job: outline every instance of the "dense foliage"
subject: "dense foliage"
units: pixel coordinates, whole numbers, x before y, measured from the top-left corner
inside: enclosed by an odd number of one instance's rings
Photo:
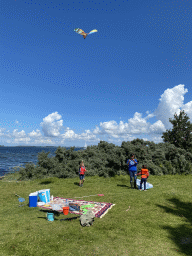
[[[172,144],[168,143],[163,143],[155,144],[154,142],[144,141],[141,139],[136,139],[130,142],[122,142],[121,147],[102,141],[96,146],[88,146],[86,150],[74,151],[75,147],[68,149],[62,147],[58,147],[55,153],[55,157],[48,157],[49,153],[41,152],[38,156],[38,161],[37,165],[30,163],[26,164],[25,168],[20,168],[21,179],[28,179],[48,177],[70,178],[78,176],[78,172],[80,161],[83,159],[87,170],[86,176],[92,176],[97,175],[107,177],[111,177],[115,175],[123,175],[127,174],[128,168],[126,163],[131,153],[135,153],[135,157],[138,161],[137,169],[140,170],[143,164],[146,164],[151,175],[177,174],[192,174],[192,154],[186,150],[179,148]]]
[[[178,117],[176,113],[174,116],[175,120],[169,119],[173,126],[172,130],[167,130],[165,133],[164,132],[162,137],[164,142],[168,142],[175,145],[177,148],[181,148],[187,150],[192,153],[192,125],[189,120],[189,118],[185,113],[184,111],[180,111],[180,113]]]
[[[78,176],[79,165],[81,160],[83,160],[88,171],[85,176],[93,176],[97,175],[106,177],[110,177],[121,174],[126,175],[128,171],[127,160],[133,152],[138,162],[137,169],[139,172],[143,164],[147,165],[149,172],[153,175],[176,174],[192,174],[192,137],[191,133],[192,129],[192,125],[188,120],[189,118],[184,115],[184,112],[180,112],[179,118],[175,115],[175,120],[170,121],[173,125],[172,131],[168,131],[163,134],[164,143],[155,144],[154,142],[146,141],[140,139],[136,139],[130,142],[123,141],[120,147],[108,142],[102,141],[96,146],[89,146],[84,150],[75,151],[75,146],[68,149],[62,147],[58,147],[54,157],[49,157],[49,153],[41,152],[38,156],[38,161],[37,165],[30,163],[26,164],[25,168],[21,168],[19,172],[21,176],[21,179],[33,179],[47,177],[72,178]]]

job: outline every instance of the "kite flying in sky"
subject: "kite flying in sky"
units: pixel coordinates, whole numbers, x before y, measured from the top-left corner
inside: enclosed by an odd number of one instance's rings
[[[86,33],[81,29],[77,28],[73,30],[75,31],[75,32],[81,35],[83,35],[84,39],[88,36],[87,35],[97,32],[98,32],[96,29],[92,30],[88,33]]]

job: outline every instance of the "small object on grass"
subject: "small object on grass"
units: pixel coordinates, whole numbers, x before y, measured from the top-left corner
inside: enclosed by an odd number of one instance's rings
[[[25,206],[27,204],[22,204],[24,205],[19,205],[19,207]]]
[[[49,212],[47,212],[47,220],[50,221],[54,221],[54,214]]]
[[[20,197],[19,195],[15,194],[15,195],[19,197],[19,199],[18,197],[19,202],[24,202],[25,200],[25,199]]]
[[[80,217],[80,221],[81,225],[85,227],[86,226],[88,227],[93,224],[95,215],[92,211],[87,211],[86,214],[81,215]]]
[[[125,211],[128,211],[130,209],[130,205],[129,208]]]
[[[26,200],[23,198],[19,198],[19,200],[18,198],[19,202],[24,202]]]

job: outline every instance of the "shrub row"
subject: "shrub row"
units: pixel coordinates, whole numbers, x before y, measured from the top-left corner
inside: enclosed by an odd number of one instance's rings
[[[97,175],[106,177],[110,177],[121,174],[125,176],[128,172],[128,168],[126,163],[131,153],[134,153],[138,163],[137,169],[140,170],[143,164],[146,164],[150,174],[155,175],[178,174],[192,174],[192,154],[186,150],[175,147],[173,144],[167,143],[162,143],[156,144],[152,142],[137,139],[130,142],[122,142],[121,147],[102,141],[96,146],[90,146],[85,150],[75,151],[75,146],[68,149],[62,147],[58,147],[54,157],[49,157],[49,153],[41,152],[38,156],[38,164],[29,163],[24,167],[20,168],[20,179],[24,180],[27,179],[34,179],[48,177],[69,178],[78,177],[79,162],[83,159],[87,170],[86,176],[93,176]]]

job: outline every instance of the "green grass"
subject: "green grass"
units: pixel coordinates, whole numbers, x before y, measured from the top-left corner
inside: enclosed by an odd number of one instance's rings
[[[88,255],[117,255],[122,256],[127,255],[131,256],[144,255],[150,256],[159,255],[191,255],[192,247],[192,192],[191,194],[192,175],[182,176],[177,175],[173,176],[150,176],[148,180],[154,187],[146,192],[137,190],[130,189],[129,176],[118,176],[114,178],[87,177],[83,187],[78,187],[79,178],[73,179],[66,179],[50,178],[32,181],[15,181],[17,174],[13,174],[0,181],[0,214],[1,218],[0,223],[0,231],[1,235],[0,244],[0,255],[15,255],[24,256],[36,255],[54,255],[58,256],[67,255],[81,256]],[[65,217],[62,215],[55,217],[55,222],[48,222],[46,219],[46,214],[37,208],[29,208],[27,205],[20,207],[16,193],[27,200],[23,203],[28,203],[30,193],[42,189],[51,189],[51,195],[70,198],[78,197],[97,194],[104,194],[104,197],[86,197],[86,200],[92,200],[100,202],[109,202],[115,204],[102,219],[96,218],[92,226],[88,227],[82,227],[78,219],[70,221],[58,221]],[[74,214],[70,214],[66,217],[74,217]],[[130,210],[126,211],[129,207],[130,205]]]

